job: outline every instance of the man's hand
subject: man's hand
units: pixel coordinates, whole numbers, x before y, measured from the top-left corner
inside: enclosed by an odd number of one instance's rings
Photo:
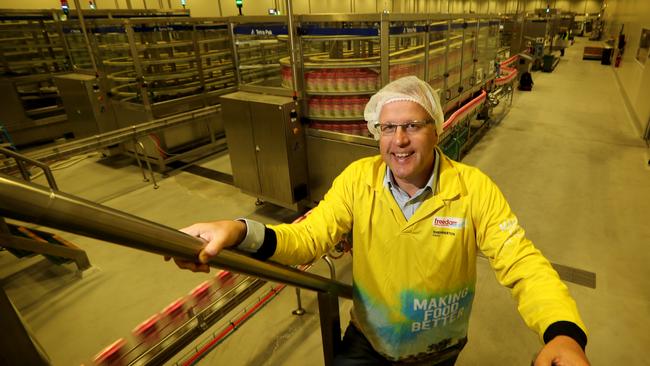
[[[201,239],[206,243],[198,256],[198,262],[188,261],[187,260],[174,258],[174,261],[179,268],[186,269],[196,272],[209,272],[209,266],[206,264],[210,258],[218,254],[222,249],[234,246],[240,243],[245,237],[247,228],[245,223],[240,221],[217,221],[215,222],[194,224],[188,227],[179,230],[183,232]],[[171,257],[164,257],[167,261]]]
[[[560,336],[555,337],[544,346],[538,355],[534,363],[534,366],[588,366],[590,365],[583,350],[577,342],[568,336]]]

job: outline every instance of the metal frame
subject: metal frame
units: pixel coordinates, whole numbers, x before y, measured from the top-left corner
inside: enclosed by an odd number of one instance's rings
[[[91,264],[85,251],[79,248],[69,245],[72,243],[66,243],[66,245],[59,245],[48,243],[44,243],[36,240],[20,237],[13,235],[0,233],[0,246],[23,250],[38,254],[64,258],[74,261],[79,271],[83,271],[90,268]]]
[[[0,288],[0,317],[2,318],[3,330],[0,334],[0,350],[2,353],[2,359],[9,365],[16,365],[25,364],[37,366],[52,365],[47,354],[33,336],[25,324],[16,308],[6,294],[4,289]]]
[[[58,190],[58,186],[50,168],[47,164],[31,158],[15,151],[2,147],[0,147],[0,154],[10,157],[14,159],[23,179],[28,182],[32,180],[31,179],[29,172],[25,164],[30,164],[38,167],[42,169],[45,176],[50,187],[55,190]]]
[[[153,253],[194,261],[203,246],[201,240],[178,231],[80,198],[40,187],[36,185],[23,183],[11,177],[0,175],[0,215],[14,219],[46,226]],[[352,299],[352,286],[319,276],[269,262],[263,262],[230,250],[225,250],[209,261],[209,265],[272,281],[283,283],[300,288],[318,292],[319,308],[325,363],[330,366],[340,341],[340,320],[338,304],[338,297]]]

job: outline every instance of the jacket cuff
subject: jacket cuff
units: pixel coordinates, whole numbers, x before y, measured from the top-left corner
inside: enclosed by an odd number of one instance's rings
[[[567,336],[575,340],[581,347],[584,352],[587,342],[587,337],[580,327],[579,327],[574,323],[567,321],[559,321],[552,324],[548,327],[544,333],[543,338],[544,342],[547,343],[557,336],[562,335]]]
[[[275,252],[277,245],[277,237],[275,231],[265,226],[264,235],[264,239],[261,245],[257,251],[250,256],[254,258],[260,260],[266,260],[272,256]]]

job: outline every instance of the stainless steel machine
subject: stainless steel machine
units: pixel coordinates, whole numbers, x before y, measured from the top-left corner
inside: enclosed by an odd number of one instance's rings
[[[58,75],[81,71],[93,75],[101,76],[97,67],[97,53],[91,51],[91,46],[97,44],[86,28],[91,26],[89,20],[114,19],[145,16],[150,18],[165,17],[189,17],[189,11],[183,10],[158,11],[154,10],[86,10],[74,12],[66,18],[60,10],[24,10],[2,9],[0,13],[0,56],[2,60],[3,73],[0,77],[0,90],[5,97],[2,110],[0,110],[0,123],[11,136],[14,143],[19,146],[50,141],[63,136],[72,137],[72,126],[67,120],[66,113],[53,78]]]
[[[76,138],[81,138],[108,132],[117,129],[117,125],[105,93],[100,87],[100,83],[98,78],[91,75],[76,73],[71,73],[54,76],[54,81],[62,100],[73,133]]]
[[[0,122],[11,136],[14,143],[20,145],[46,140],[52,140],[70,132],[70,126],[66,120],[65,112],[51,76],[71,70],[60,24],[52,19],[52,14],[44,10],[26,14],[11,12],[0,18],[0,56],[2,60],[3,72],[0,78],[0,92],[3,96],[3,106],[0,110]]]
[[[220,95],[236,90],[234,72],[231,57],[232,49],[226,19],[154,18],[120,20],[98,20],[88,21],[88,31],[92,36],[93,48],[115,116],[118,127],[126,127],[218,104]],[[222,119],[218,116],[212,119],[197,121],[160,132],[142,141],[145,149],[145,159],[157,164],[160,170],[165,170],[167,164],[191,156],[202,156],[224,148]],[[126,150],[133,152],[136,148],[126,143]]]
[[[287,208],[298,209],[297,203],[308,196],[306,152],[304,133],[298,117],[299,111],[298,105],[292,98],[239,91],[222,96],[221,103],[235,185],[247,193]]]

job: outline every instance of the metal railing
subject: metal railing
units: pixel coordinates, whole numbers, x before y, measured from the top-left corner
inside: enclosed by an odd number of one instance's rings
[[[37,224],[153,253],[195,261],[202,246],[202,241],[174,229],[113,209],[70,195],[30,183],[26,183],[4,174],[0,174],[0,216]],[[318,292],[318,299],[325,365],[331,365],[336,351],[339,347],[341,336],[338,297],[352,299],[352,287],[346,284],[277,264],[257,260],[230,250],[225,250],[210,260],[209,265],[268,280],[304,289]]]
[[[50,187],[55,190],[59,190],[57,184],[50,168],[48,164],[44,163],[26,156],[13,150],[2,147],[0,147],[0,154],[10,157],[14,159],[23,179],[28,182],[32,181],[26,164],[30,164],[38,167],[42,169],[45,176]]]

